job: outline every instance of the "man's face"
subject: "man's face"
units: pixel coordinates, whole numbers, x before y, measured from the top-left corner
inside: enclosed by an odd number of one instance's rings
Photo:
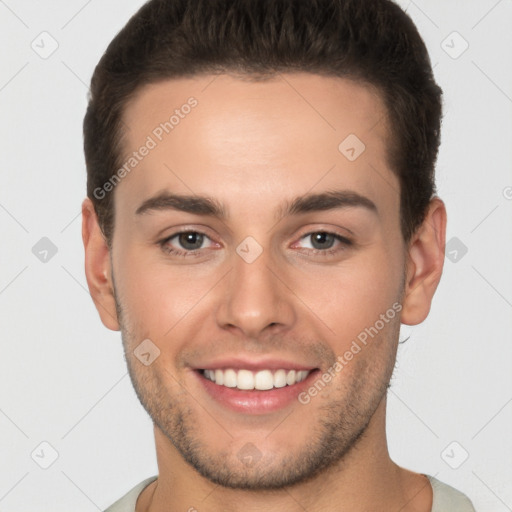
[[[139,397],[161,433],[169,439],[167,450],[174,450],[208,479],[230,487],[261,489],[299,482],[339,460],[363,435],[376,436],[375,417],[384,410],[385,394],[393,368],[401,317],[388,312],[403,300],[406,247],[399,228],[399,182],[387,164],[386,151],[388,134],[384,106],[374,91],[346,80],[307,74],[291,74],[259,83],[222,76],[208,76],[162,82],[144,88],[125,109],[125,161],[143,145],[153,146],[115,189],[115,226],[111,258],[118,312],[130,374]],[[224,212],[222,218],[189,205],[184,212],[167,195],[207,197]],[[336,192],[345,200],[325,210],[326,200],[286,208],[299,197]],[[160,351],[158,358],[146,366],[133,352],[146,339],[142,359],[148,362]],[[172,129],[161,129],[176,109],[180,111]],[[191,108],[181,108],[191,96],[198,102]],[[262,390],[237,389],[251,386],[253,379]],[[301,382],[295,382],[293,369],[300,372]],[[226,383],[212,382],[212,374]]]

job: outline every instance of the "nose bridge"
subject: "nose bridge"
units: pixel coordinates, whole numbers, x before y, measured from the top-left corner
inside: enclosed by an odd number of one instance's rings
[[[232,269],[226,282],[221,305],[218,311],[218,322],[221,327],[233,326],[238,328],[250,337],[257,337],[266,327],[276,324],[289,327],[294,320],[295,316],[289,294],[286,293],[287,288],[281,283],[269,250],[263,248],[253,237],[248,237],[238,245],[232,256]]]

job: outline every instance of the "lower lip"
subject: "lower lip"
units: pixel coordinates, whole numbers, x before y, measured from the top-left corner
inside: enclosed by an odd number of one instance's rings
[[[209,395],[216,401],[222,405],[234,411],[247,414],[264,414],[273,412],[284,408],[294,402],[298,402],[298,395],[311,385],[319,370],[312,370],[304,380],[293,385],[287,385],[281,388],[274,388],[270,390],[240,390],[236,388],[232,388],[217,384],[208,379],[199,371],[193,371]]]

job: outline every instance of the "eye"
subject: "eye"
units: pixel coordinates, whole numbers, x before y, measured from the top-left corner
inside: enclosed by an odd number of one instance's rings
[[[158,243],[163,251],[170,255],[178,257],[188,257],[199,256],[203,249],[212,248],[215,244],[206,234],[198,231],[189,230],[172,234]],[[300,245],[298,248],[305,249],[305,252],[327,256],[335,255],[353,245],[352,241],[347,238],[332,232],[324,231],[315,231],[302,236],[299,240]]]
[[[161,241],[160,244],[162,248],[166,253],[178,256],[186,256],[195,255],[202,249],[209,248],[212,244],[210,239],[206,234],[195,231],[184,231],[172,235]],[[206,241],[207,245],[203,246]]]
[[[349,246],[353,245],[351,240],[335,233],[324,231],[310,232],[299,239],[304,249],[308,249],[308,252],[312,252],[316,254],[321,253],[327,254],[327,255],[336,253],[344,250]]]

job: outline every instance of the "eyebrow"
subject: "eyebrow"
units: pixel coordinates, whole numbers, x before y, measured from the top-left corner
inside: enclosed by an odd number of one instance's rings
[[[317,211],[323,211],[353,207],[363,208],[377,215],[378,210],[374,202],[368,198],[356,192],[348,190],[332,190],[319,193],[309,193],[284,202],[278,209],[276,215],[277,219],[287,216],[297,215]],[[221,203],[212,197],[201,195],[182,195],[163,192],[144,201],[136,210],[136,215],[141,215],[155,211],[175,210],[193,214],[215,217],[225,221],[228,217],[226,210]]]

